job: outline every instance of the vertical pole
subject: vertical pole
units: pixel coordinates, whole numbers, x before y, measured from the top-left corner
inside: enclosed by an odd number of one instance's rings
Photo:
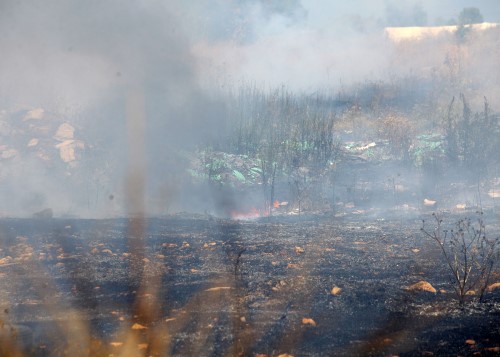
[[[145,226],[144,219],[145,210],[144,203],[145,181],[146,166],[145,161],[145,101],[143,91],[136,90],[128,93],[126,100],[127,152],[127,165],[125,189],[128,219],[127,240],[127,244],[130,255],[129,278],[130,288],[137,291],[141,284],[144,266],[145,251],[144,244],[144,230]]]

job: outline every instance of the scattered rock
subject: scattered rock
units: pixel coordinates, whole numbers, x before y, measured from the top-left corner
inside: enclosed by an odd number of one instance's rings
[[[232,288],[230,287],[224,286],[226,287],[215,287],[204,290],[207,292],[212,292],[224,290],[229,290]]]
[[[136,330],[142,330],[147,329],[147,327],[143,325],[136,323],[134,323],[131,328],[131,329]]]
[[[173,243],[164,243],[163,242],[162,247],[171,248],[176,248],[177,246],[177,244]]]
[[[18,151],[14,149],[7,149],[2,151],[1,150],[0,158],[3,159],[8,160],[6,159],[11,159],[17,156],[18,155]]]
[[[75,150],[78,149],[84,149],[85,145],[83,141],[77,140],[67,140],[65,141],[60,143],[54,146],[59,150],[59,154],[62,161],[67,163],[75,161],[77,159],[75,154]]]
[[[316,322],[311,318],[303,318],[302,320],[302,324],[305,325],[307,325],[316,326]]]
[[[488,195],[492,198],[500,198],[500,191],[496,190],[490,190],[488,193]]]
[[[45,112],[45,110],[41,108],[38,108],[28,111],[24,117],[24,120],[38,120],[43,119]]]
[[[306,251],[302,248],[297,246],[295,248],[295,252],[298,254],[304,253]]]
[[[340,294],[342,290],[343,289],[336,286],[334,286],[331,291],[331,294],[335,296]]]
[[[11,258],[13,257],[7,256],[5,257],[0,259],[0,265],[3,265],[11,263],[13,259]]]
[[[33,138],[28,142],[27,147],[33,147],[38,145],[39,141],[39,139],[35,138]]]
[[[62,123],[58,128],[53,138],[59,141],[64,142],[64,141],[73,139],[74,135],[75,128],[73,126],[68,123]]]
[[[497,289],[500,289],[500,282],[495,282],[497,283],[494,283],[488,286],[487,289],[488,292],[491,292]]]
[[[424,199],[424,206],[432,207],[436,205],[437,201],[432,200],[428,199]]]
[[[407,290],[412,291],[423,291],[427,292],[436,293],[437,292],[435,288],[429,283],[425,281],[420,281],[408,287]]]

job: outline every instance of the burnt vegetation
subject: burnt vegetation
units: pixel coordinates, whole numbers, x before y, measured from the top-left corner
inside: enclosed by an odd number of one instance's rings
[[[282,87],[269,90],[252,84],[212,93],[217,107],[216,128],[186,149],[161,146],[169,155],[151,163],[161,175],[152,193],[144,189],[141,176],[130,189],[138,196],[137,204],[155,202],[150,217],[139,213],[130,218],[78,219],[34,203],[35,213],[30,219],[4,218],[0,221],[0,356],[281,356],[494,355],[499,353],[500,322],[500,227],[498,223],[500,128],[497,95],[499,88],[483,71],[475,71],[491,47],[500,52],[498,27],[481,33],[460,30],[477,19],[476,11],[467,10],[456,33],[394,45],[398,61],[408,62],[408,74],[395,75],[389,80],[369,80],[331,91],[301,92]],[[80,189],[78,197],[90,212],[104,204],[112,208],[126,200],[110,186],[119,165],[106,156],[105,145],[91,135],[93,128],[81,129],[86,149],[76,150],[82,161],[58,162],[45,169],[64,173],[66,186]],[[436,46],[437,65],[420,67],[415,48],[423,51]],[[15,165],[7,161],[19,154],[2,148],[2,162],[14,172]],[[22,135],[21,122],[9,117],[9,134]],[[415,9],[418,22],[424,21],[419,7]],[[268,10],[286,14],[287,7]]]
[[[486,226],[480,216],[475,223],[469,218],[459,220],[452,229],[447,229],[443,228],[443,219],[434,213],[435,226],[432,231],[425,227],[425,221],[423,221],[422,231],[426,237],[430,238],[438,245],[441,250],[443,259],[449,269],[451,275],[452,285],[460,305],[463,305],[468,297],[478,295],[479,302],[483,302],[484,293],[489,286],[491,274],[499,259],[500,249],[500,238],[495,238],[491,239],[486,237]]]

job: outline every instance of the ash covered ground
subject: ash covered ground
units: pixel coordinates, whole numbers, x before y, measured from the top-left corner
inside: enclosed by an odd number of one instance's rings
[[[498,248],[484,260],[483,230],[475,244],[461,241],[468,253],[454,256],[468,272],[470,256],[489,285],[473,286],[460,306],[439,240],[432,240],[435,211],[448,227],[482,210],[488,238],[498,237],[500,118],[496,99],[500,97],[500,30],[498,4],[481,0],[481,9],[450,0],[398,4],[372,0],[352,3],[333,1],[200,1],[194,2],[120,0],[83,4],[75,0],[29,1],[2,0],[0,16],[0,212],[0,355],[83,356],[351,356],[492,355],[500,353]],[[426,218],[430,237],[419,231]]]
[[[330,355],[345,356],[497,355],[500,345],[500,297],[498,289],[486,290],[483,303],[476,303],[473,295],[462,308],[457,304],[447,268],[435,243],[422,236],[420,218],[399,214],[385,219],[350,213],[341,217],[323,216],[273,217],[250,221],[221,220],[208,216],[176,215],[160,219],[128,220],[3,219],[0,225],[3,238],[0,263],[1,329],[2,353],[6,355],[15,351],[34,356],[74,355],[80,353],[94,355],[118,355],[125,353],[145,355],[202,356],[275,356],[279,355],[308,356]],[[427,281],[436,289],[436,293],[409,289],[414,283]],[[487,220],[492,233],[497,219],[492,213]],[[443,218],[451,222],[464,214],[449,213]],[[491,283],[500,281],[500,275],[494,272],[491,277]],[[128,237],[134,235],[142,239],[131,241]]]

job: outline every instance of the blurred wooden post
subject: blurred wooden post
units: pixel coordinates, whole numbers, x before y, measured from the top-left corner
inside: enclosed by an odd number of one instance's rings
[[[144,228],[145,200],[144,196],[145,190],[146,161],[145,148],[145,127],[146,123],[145,108],[145,100],[143,91],[138,90],[128,93],[126,100],[126,109],[127,143],[128,153],[127,158],[126,197],[127,211],[129,220],[128,223],[127,242],[130,255],[131,253],[130,270],[130,277],[132,286],[139,286],[142,275],[144,263]]]

